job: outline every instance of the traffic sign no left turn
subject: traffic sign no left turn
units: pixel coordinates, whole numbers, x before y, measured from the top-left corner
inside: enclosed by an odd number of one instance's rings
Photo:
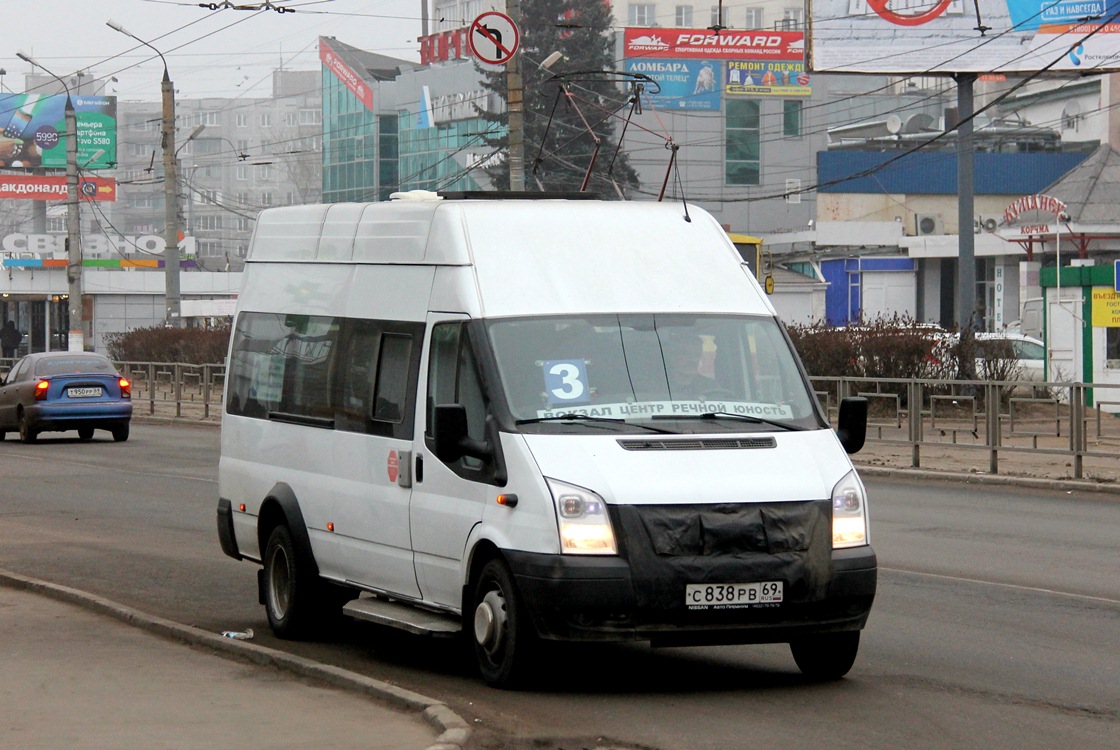
[[[471,24],[468,34],[468,42],[472,52],[480,61],[490,64],[500,65],[509,61],[517,51],[519,44],[519,30],[510,17],[500,12],[491,11],[480,14]]]

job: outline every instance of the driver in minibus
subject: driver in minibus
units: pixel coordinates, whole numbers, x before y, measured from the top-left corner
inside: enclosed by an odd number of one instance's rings
[[[690,331],[678,331],[662,337],[662,347],[671,399],[694,399],[702,397],[720,389],[718,382],[701,372],[704,344],[703,337]]]

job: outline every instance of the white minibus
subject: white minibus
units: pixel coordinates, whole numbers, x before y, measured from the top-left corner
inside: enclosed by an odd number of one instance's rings
[[[430,636],[463,636],[489,685],[513,687],[531,674],[535,656],[548,641],[647,641],[655,646],[788,642],[799,670],[815,679],[838,679],[851,669],[875,594],[877,566],[869,540],[867,493],[848,456],[863,447],[867,400],[843,399],[834,431],[768,298],[719,224],[700,208],[679,204],[545,197],[403,193],[384,203],[290,206],[261,212],[248,254],[229,350],[221,439],[218,533],[225,554],[258,564],[258,594],[277,637],[305,637],[344,614]]]

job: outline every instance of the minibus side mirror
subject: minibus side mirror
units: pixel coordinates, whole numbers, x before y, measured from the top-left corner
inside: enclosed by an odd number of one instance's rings
[[[863,397],[849,397],[842,399],[840,404],[837,430],[837,434],[842,446],[848,454],[854,454],[861,450],[865,443],[868,411],[868,400]]]
[[[469,437],[466,407],[460,404],[442,404],[435,406],[433,430],[434,454],[444,463],[453,463],[464,456],[468,456],[484,461],[492,460],[492,451],[488,442],[475,440]]]

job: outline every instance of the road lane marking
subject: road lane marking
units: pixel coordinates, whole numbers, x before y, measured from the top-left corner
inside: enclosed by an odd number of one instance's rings
[[[993,581],[919,571],[884,567],[880,566],[879,571],[886,572],[908,574],[965,583],[982,584],[1030,592],[1049,594],[1090,601],[1115,605],[1120,605],[1120,600],[1061,591],[1037,587]]]

